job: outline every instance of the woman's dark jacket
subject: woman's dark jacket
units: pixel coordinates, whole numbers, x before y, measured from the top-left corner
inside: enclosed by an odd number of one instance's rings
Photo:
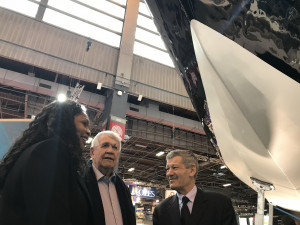
[[[83,182],[78,174],[72,167],[72,160],[69,153],[72,149],[67,149],[66,145],[60,143],[52,138],[33,145],[23,151],[7,175],[0,197],[0,225],[84,225],[92,224],[93,218],[91,203],[88,192]]]

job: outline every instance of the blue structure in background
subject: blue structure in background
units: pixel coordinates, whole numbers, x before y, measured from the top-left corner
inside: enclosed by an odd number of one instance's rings
[[[0,120],[0,158],[1,160],[10,147],[19,136],[28,126],[28,125],[31,121],[32,120],[22,119],[18,120]]]
[[[136,186],[138,185],[131,184],[127,184],[127,185],[129,188],[131,195],[132,196],[145,198],[156,199],[156,188],[152,187]]]

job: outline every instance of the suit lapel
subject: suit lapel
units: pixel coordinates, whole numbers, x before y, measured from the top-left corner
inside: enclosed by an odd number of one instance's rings
[[[94,209],[95,215],[96,224],[105,224],[104,210],[103,206],[102,201],[99,190],[97,180],[90,162],[89,161],[88,167],[86,171],[85,177],[85,181],[87,188],[92,200],[92,205]]]
[[[180,215],[178,199],[177,195],[174,195],[170,201],[167,209],[166,212],[169,212],[169,215],[166,215],[170,221],[169,225],[170,224],[176,225],[180,225]]]
[[[190,225],[195,225],[199,224],[199,221],[203,216],[206,212],[207,208],[205,206],[205,202],[207,201],[205,197],[203,190],[202,192],[198,187],[197,192],[193,206],[192,213],[189,222]]]

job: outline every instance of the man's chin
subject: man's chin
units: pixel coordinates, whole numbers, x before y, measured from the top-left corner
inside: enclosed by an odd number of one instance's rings
[[[176,190],[176,185],[174,184],[169,183],[169,185],[172,190]]]
[[[114,170],[115,166],[113,162],[108,162],[110,163],[104,163],[103,162],[102,167],[106,169],[110,169]]]

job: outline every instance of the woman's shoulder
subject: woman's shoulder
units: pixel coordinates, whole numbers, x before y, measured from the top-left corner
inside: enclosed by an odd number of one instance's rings
[[[37,155],[46,155],[49,157],[53,156],[54,157],[58,156],[56,155],[61,155],[61,156],[65,155],[67,151],[62,151],[62,148],[63,150],[65,146],[63,146],[61,142],[57,139],[52,138],[50,139],[46,139],[32,145],[25,150],[26,153],[27,151],[27,154],[32,156]]]
[[[38,142],[28,147],[28,149],[36,150],[37,149],[47,149],[51,148],[52,150],[52,148],[57,146],[58,148],[60,145],[60,144],[59,140],[52,138],[50,139],[46,139]]]
[[[48,139],[42,140],[38,142],[35,144],[36,146],[45,145],[59,144],[59,140],[55,138],[50,138]]]

